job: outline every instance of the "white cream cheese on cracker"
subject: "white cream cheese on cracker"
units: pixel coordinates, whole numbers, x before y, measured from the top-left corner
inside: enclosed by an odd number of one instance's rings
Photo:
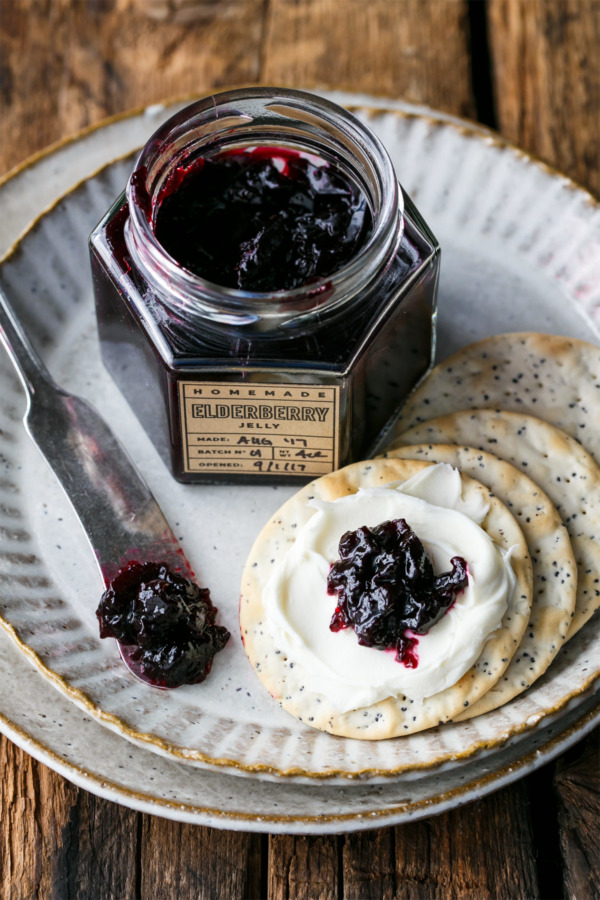
[[[365,489],[330,502],[313,500],[314,514],[299,532],[290,550],[282,557],[264,588],[263,603],[271,627],[275,632],[282,650],[294,658],[304,671],[307,688],[326,697],[340,713],[368,706],[386,698],[405,696],[415,701],[430,697],[456,683],[479,657],[488,638],[499,628],[516,585],[509,554],[499,548],[480,526],[488,512],[485,502],[469,504],[462,500],[460,474],[450,466],[442,464],[427,469],[405,482]],[[338,544],[343,534],[364,525],[371,527],[403,517],[422,541],[437,574],[451,570],[450,559],[457,555],[467,559],[469,582],[445,615],[424,635],[416,636],[418,665],[412,669],[397,661],[394,653],[360,645],[351,627],[334,633],[328,628],[336,605],[336,597],[327,593],[327,578],[331,564],[339,557]]]

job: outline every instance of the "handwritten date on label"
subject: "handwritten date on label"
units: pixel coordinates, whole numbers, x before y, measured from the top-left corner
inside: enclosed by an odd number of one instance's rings
[[[306,465],[302,463],[290,462],[279,462],[271,460],[257,460],[252,464],[259,472],[293,472],[300,473],[306,471]]]

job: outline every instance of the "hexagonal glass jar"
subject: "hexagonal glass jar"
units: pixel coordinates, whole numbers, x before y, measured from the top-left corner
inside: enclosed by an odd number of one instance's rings
[[[127,187],[90,236],[90,247],[102,359],[175,477],[182,482],[302,482],[368,455],[402,400],[430,366],[433,354],[440,248],[425,222],[399,186],[390,158],[378,138],[364,124],[347,111],[315,95],[283,89],[253,88],[224,93],[199,101],[174,116],[153,135],[138,158]],[[365,194],[373,220],[370,234],[352,259],[333,274],[292,290],[255,293],[214,285],[180,266],[159,243],[153,231],[158,199],[167,179],[181,166],[195,160],[250,147],[275,148],[312,155],[342,172]]]

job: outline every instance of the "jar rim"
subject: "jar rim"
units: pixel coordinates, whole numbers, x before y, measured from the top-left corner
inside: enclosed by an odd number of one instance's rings
[[[200,313],[203,309],[226,323],[289,318],[290,307],[300,314],[309,314],[327,304],[328,309],[337,304],[331,298],[338,297],[338,304],[353,284],[362,288],[367,271],[381,268],[385,260],[392,257],[402,237],[404,218],[404,203],[392,162],[383,144],[368,126],[346,109],[316,94],[286,88],[268,87],[249,87],[218,93],[196,101],[173,115],[152,135],[138,156],[126,190],[129,214],[126,230],[126,241],[136,263],[156,280],[163,291],[175,296],[189,308],[190,301],[196,301]],[[223,145],[240,137],[227,122],[233,120],[249,128],[259,113],[272,112],[281,115],[284,109],[290,111],[289,122],[304,124],[307,134],[314,131],[314,122],[321,122],[334,134],[342,135],[358,153],[357,160],[363,167],[370,167],[370,176],[377,180],[379,209],[373,209],[373,229],[355,256],[330,275],[322,276],[296,288],[273,291],[248,291],[216,284],[186,269],[171,256],[157,239],[153,225],[155,191],[153,181],[163,184],[166,150],[178,143],[177,160],[202,146],[202,136],[193,143],[202,127],[214,144],[214,134],[209,128],[217,124]],[[295,141],[286,141],[282,118],[282,137],[269,139],[273,142],[302,144],[302,135],[296,135]],[[249,130],[249,145],[255,142]],[[375,199],[366,192],[371,204]]]

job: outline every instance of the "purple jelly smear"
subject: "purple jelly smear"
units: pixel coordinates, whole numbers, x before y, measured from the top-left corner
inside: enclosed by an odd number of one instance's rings
[[[366,526],[344,533],[339,544],[340,559],[331,565],[327,582],[328,594],[337,595],[337,605],[329,627],[334,632],[350,627],[355,631],[359,644],[383,650],[394,650],[398,661],[411,669],[418,666],[417,635],[424,635],[452,606],[458,593],[468,584],[467,562],[457,555],[451,559],[452,571],[436,576],[431,562],[420,540],[403,518],[385,522],[372,529]]]
[[[333,274],[355,257],[372,230],[372,217],[365,195],[340,167],[288,148],[257,147],[252,149],[230,151],[195,161],[174,170],[159,195],[154,212],[154,230],[157,239],[171,257],[187,270],[216,285],[252,292],[273,292],[297,288]]]
[[[174,688],[184,684],[195,684],[203,681],[209,674],[215,654],[225,646],[231,634],[223,627],[215,624],[217,610],[211,602],[209,590],[200,587],[186,578],[173,572],[162,562],[130,562],[120,570],[102,596],[96,613],[99,621],[101,638],[114,638],[120,643],[123,656],[134,671],[141,679],[157,687]]]

